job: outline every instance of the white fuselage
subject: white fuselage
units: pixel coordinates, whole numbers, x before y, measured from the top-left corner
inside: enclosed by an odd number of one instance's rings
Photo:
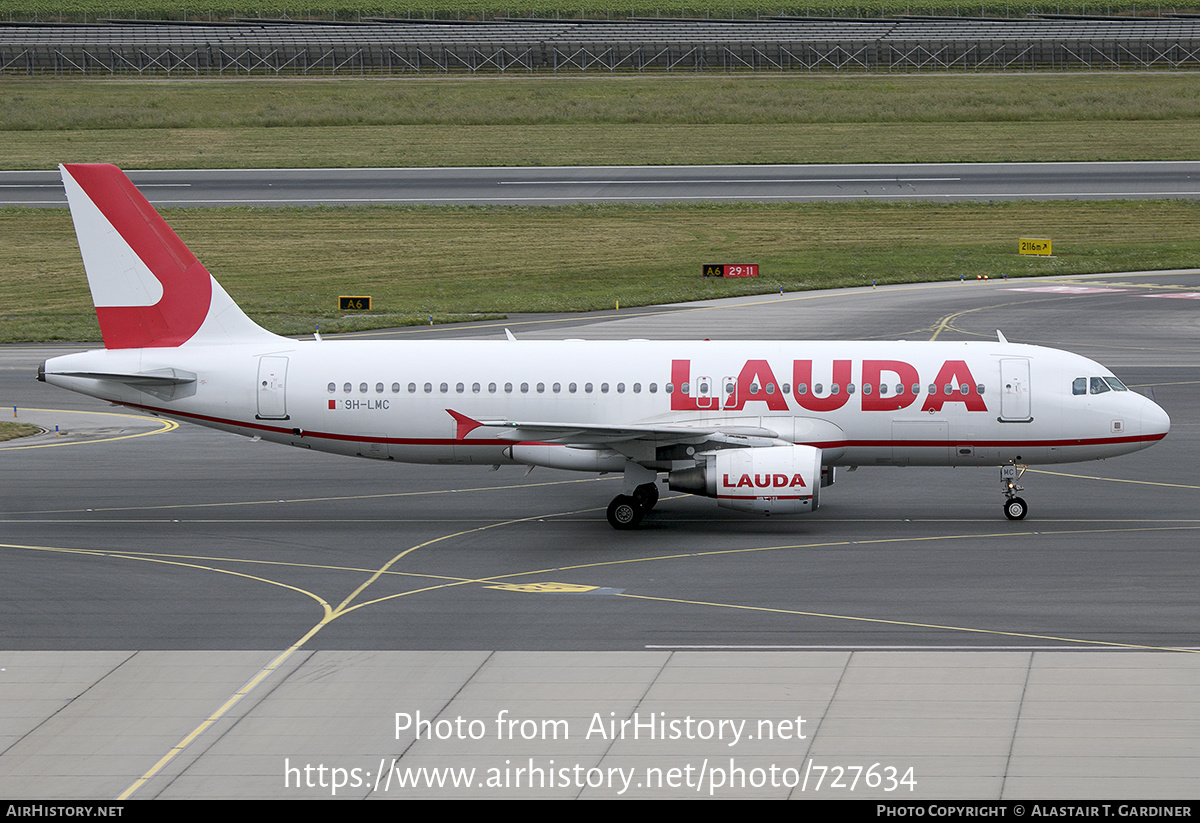
[[[1108,369],[1086,358],[1058,350],[1002,342],[510,341],[315,342],[275,338],[246,344],[90,351],[51,359],[44,365],[46,382],[164,416],[322,451],[419,463],[528,463],[605,471],[605,465],[561,451],[573,448],[560,439],[542,449],[511,450],[522,439],[494,426],[463,427],[461,419],[601,427],[631,425],[769,430],[777,441],[819,447],[824,465],[982,465],[1056,463],[1105,458],[1147,447],[1165,436],[1170,420],[1156,404],[1133,391],[1078,391],[1078,380],[1112,375]],[[95,375],[162,374],[165,369],[196,377],[172,386],[106,379]],[[646,453],[644,442],[637,462],[662,471],[678,466],[686,456],[676,452]],[[564,459],[535,456],[562,452]]]

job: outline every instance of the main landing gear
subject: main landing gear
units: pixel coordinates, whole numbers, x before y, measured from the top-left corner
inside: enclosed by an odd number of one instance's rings
[[[651,482],[636,487],[631,495],[619,495],[610,502],[607,511],[607,519],[612,527],[619,530],[635,528],[641,521],[645,513],[654,508],[659,498],[659,493],[656,485]]]
[[[1001,479],[1003,491],[1006,497],[1004,505],[1004,512],[1007,519],[1012,520],[1021,520],[1025,518],[1028,512],[1028,504],[1020,497],[1015,492],[1023,491],[1023,487],[1015,484],[1024,471],[1024,467],[1019,467],[1014,463],[1001,467]]]

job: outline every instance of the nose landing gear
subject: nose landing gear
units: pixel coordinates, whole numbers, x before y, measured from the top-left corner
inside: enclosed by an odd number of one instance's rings
[[[1025,467],[1018,467],[1015,463],[1001,467],[1001,474],[1002,490],[1006,497],[1004,504],[1004,512],[1007,519],[1012,520],[1021,520],[1025,518],[1028,512],[1028,504],[1020,497],[1016,493],[1024,490],[1022,486],[1017,485],[1016,481],[1024,473]]]

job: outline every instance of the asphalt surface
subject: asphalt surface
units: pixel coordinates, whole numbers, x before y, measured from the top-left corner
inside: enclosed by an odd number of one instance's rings
[[[1200,446],[1200,271],[896,287],[751,298],[586,315],[524,316],[470,326],[371,333],[386,340],[452,336],[562,339],[739,337],[746,328],[763,338],[970,339],[995,335],[1074,350],[1103,362],[1173,416],[1166,442],[1115,460],[1029,471],[1022,480],[1032,513],[1023,523],[1005,521],[995,469],[865,469],[841,474],[812,516],[764,518],[721,510],[708,500],[667,494],[638,531],[614,532],[603,515],[618,481],[539,469],[409,466],[315,454],[135,415],[34,381],[38,362],[76,346],[0,346],[0,413],[43,425],[47,434],[0,445],[4,479],[0,515],[0,795],[38,799],[189,798],[835,797],[879,800],[1195,798],[1199,629],[1195,457]],[[652,736],[649,720],[673,724],[677,737]]]
[[[190,426],[129,438],[164,426],[33,381],[38,362],[65,347],[13,346],[0,349],[1,407],[60,433],[1,446],[7,476],[2,515],[8,548],[0,556],[0,572],[8,588],[0,643],[8,649],[254,649],[287,647],[320,619],[320,603],[340,603],[376,569],[388,569],[354,600],[373,602],[324,625],[307,644],[324,649],[644,649],[648,648],[979,647],[1111,643],[1167,647],[1200,645],[1195,499],[1196,408],[1200,408],[1196,332],[1200,274],[1156,274],[1045,282],[944,284],[753,298],[610,314],[523,318],[432,333],[503,338],[503,325],[526,338],[731,338],[752,327],[764,338],[927,338],[941,326],[940,340],[995,335],[1070,349],[1108,364],[1125,382],[1151,392],[1174,420],[1166,443],[1108,462],[1032,470],[1023,478],[1032,515],[1020,524],[1004,521],[996,469],[866,469],[841,473],[813,516],[764,518],[728,512],[703,499],[671,495],[635,533],[615,533],[603,517],[618,480],[539,469],[406,466],[307,453]],[[406,340],[431,333],[419,329],[374,334]],[[546,594],[556,583],[587,593]]]
[[[858,199],[951,201],[1035,199],[1200,198],[1200,162],[1132,162],[1128,163],[932,164],[753,166],[590,167],[383,169],[207,170],[129,171],[130,177],[154,205],[179,206],[358,204],[488,204],[545,205],[606,202],[739,201],[837,201]],[[0,171],[0,205],[62,206],[66,204],[57,171]]]

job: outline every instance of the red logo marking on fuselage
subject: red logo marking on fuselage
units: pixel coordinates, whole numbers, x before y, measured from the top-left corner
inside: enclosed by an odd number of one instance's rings
[[[923,385],[916,367],[909,363],[897,360],[863,360],[858,366],[849,359],[833,360],[829,367],[830,383],[813,382],[813,360],[794,360],[792,366],[792,384],[786,393],[767,360],[747,360],[740,370],[734,387],[719,386],[715,397],[700,397],[691,376],[691,360],[672,360],[670,402],[672,411],[743,411],[750,403],[765,403],[768,411],[789,411],[789,402],[809,412],[828,413],[846,407],[856,393],[862,411],[898,411],[914,404],[922,392]],[[987,408],[976,381],[965,361],[949,359],[942,364],[932,384],[933,391],[926,390],[921,412],[940,412],[948,403],[960,403],[969,412],[986,412]],[[854,386],[853,374],[861,374],[862,386]]]

